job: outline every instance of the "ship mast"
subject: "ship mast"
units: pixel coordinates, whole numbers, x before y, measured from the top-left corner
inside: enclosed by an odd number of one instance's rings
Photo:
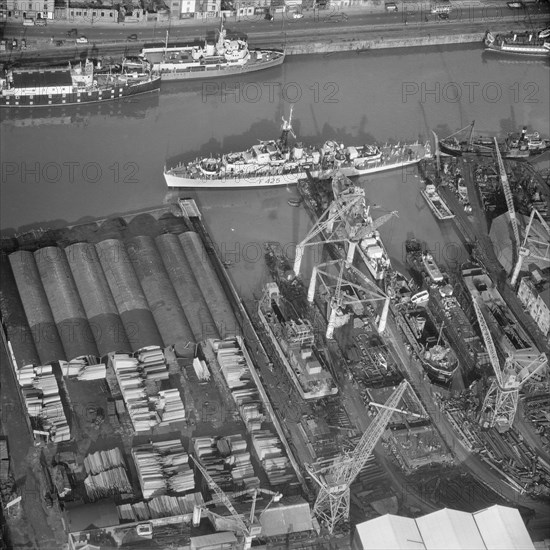
[[[293,108],[293,103],[290,108],[289,118],[287,121],[283,116],[282,119],[283,123],[281,127],[282,131],[280,141],[282,148],[286,148],[288,144],[288,134],[291,133],[295,137],[296,137],[292,130],[292,123],[291,125],[292,120]]]

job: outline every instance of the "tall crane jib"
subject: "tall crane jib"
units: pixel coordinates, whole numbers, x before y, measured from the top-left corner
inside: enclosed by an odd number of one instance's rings
[[[401,399],[410,384],[404,379],[389,398],[379,413],[365,432],[354,450],[349,453],[340,455],[327,464],[321,463],[305,466],[311,476],[319,486],[319,493],[313,509],[313,513],[332,535],[339,522],[348,520],[350,509],[350,486],[366,463],[374,448],[384,432]]]

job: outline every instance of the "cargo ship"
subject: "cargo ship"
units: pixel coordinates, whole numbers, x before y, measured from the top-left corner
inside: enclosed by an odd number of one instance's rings
[[[266,69],[278,66],[284,62],[285,56],[284,51],[272,50],[258,50],[251,52],[246,41],[241,39],[227,39],[222,17],[218,38],[216,42],[205,40],[204,45],[169,45],[167,32],[165,44],[153,45],[145,45],[140,54],[143,58],[150,62],[155,72],[159,73],[162,81],[172,81],[210,78],[232,76]]]
[[[437,219],[441,221],[453,219],[454,215],[438,193],[435,186],[429,182],[421,192],[429,207]]]
[[[11,69],[6,71],[5,77],[0,80],[0,107],[43,107],[59,105],[76,105],[116,100],[149,92],[158,92],[160,88],[160,77],[154,76],[149,65],[143,62],[141,70],[126,70],[122,68],[120,72],[101,72],[89,59],[83,62],[65,67],[54,67],[42,69]]]
[[[550,42],[549,37],[545,35],[545,31],[538,33],[530,31],[518,32],[512,32],[505,34],[498,34],[494,35],[489,31],[487,31],[484,41],[487,50],[509,54],[550,57]]]
[[[375,145],[351,146],[347,147],[332,141],[325,142],[323,146],[304,146],[301,142],[297,142],[291,147],[288,142],[289,134],[295,136],[292,130],[292,106],[289,119],[283,119],[280,138],[276,140],[262,141],[245,151],[225,154],[217,157],[198,158],[188,163],[181,163],[172,168],[164,167],[164,177],[168,187],[219,188],[231,189],[253,187],[268,187],[294,184],[306,177],[308,172],[315,178],[322,180],[330,179],[337,169],[348,177],[365,175],[415,164],[431,154],[429,144],[387,145],[379,147]]]
[[[298,316],[293,305],[281,296],[278,285],[273,282],[267,284],[258,307],[258,315],[280,359],[302,398],[306,400],[313,400],[337,394],[338,390],[331,374],[328,369],[322,356],[318,351],[315,345],[315,333],[310,322]]]
[[[494,154],[495,144],[493,137],[473,136],[474,126],[473,122],[469,127],[465,128],[446,138],[438,139],[438,146],[441,153],[457,157],[465,153],[474,153],[484,156],[491,156]],[[499,149],[503,158],[515,159],[524,158],[542,153],[550,148],[550,139],[541,138],[538,132],[528,134],[525,126],[520,133],[510,133],[503,142],[499,142]],[[455,136],[469,128],[470,130],[470,136],[468,140],[460,140]]]
[[[380,235],[370,214],[370,206],[366,206],[365,191],[361,188],[353,185],[350,179],[339,170],[330,181],[320,181],[310,177],[299,181],[298,189],[303,197],[314,224],[323,215],[327,207],[333,209],[346,206],[350,202],[354,204],[353,208],[349,210],[345,221],[348,234],[357,236],[356,253],[368,270],[374,280],[379,281],[383,280],[391,265],[390,259]],[[346,254],[339,250],[338,255]]]

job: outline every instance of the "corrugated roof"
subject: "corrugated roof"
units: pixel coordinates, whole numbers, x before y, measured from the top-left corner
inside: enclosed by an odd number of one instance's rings
[[[364,550],[424,550],[425,548],[421,535],[414,519],[388,514],[360,524],[356,526],[357,536],[359,536]]]
[[[30,88],[41,87],[39,88],[58,86],[72,86],[72,77],[69,69],[55,69],[53,70],[42,71],[36,70],[13,70],[13,80],[15,88]]]
[[[484,543],[472,514],[460,511],[447,509],[443,509],[416,519],[416,523],[424,541],[426,549],[432,550],[478,550],[484,548]]]
[[[312,530],[313,529],[310,506],[304,501],[293,504],[285,504],[273,505],[264,512],[260,517],[260,522],[265,536],[276,536]]]
[[[491,507],[473,514],[473,517],[482,536],[487,550],[534,550],[534,546],[519,512],[518,509],[497,505]]]
[[[190,542],[190,548],[193,550],[198,550],[202,548],[210,547],[210,548],[224,544],[237,544],[237,539],[234,533],[230,532],[221,532],[219,533],[207,535],[191,537]]]

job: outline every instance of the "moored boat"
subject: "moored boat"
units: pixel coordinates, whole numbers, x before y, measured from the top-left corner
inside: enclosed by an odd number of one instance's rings
[[[95,69],[92,61],[86,60],[86,62],[66,67],[53,67],[42,69],[13,69],[6,71],[5,78],[0,79],[0,107],[36,107],[62,105],[74,105],[110,101],[149,92],[157,92],[160,87],[160,78],[152,74],[150,66],[144,62],[139,70],[127,70],[122,68],[120,72],[103,72]]]
[[[508,54],[541,56],[550,57],[550,42],[544,32],[540,33],[532,32],[528,31],[524,32],[512,32],[505,34],[498,34],[494,35],[489,30],[484,38],[484,42],[487,50]]]
[[[295,136],[292,130],[292,106],[289,119],[283,121],[280,138],[276,140],[262,141],[245,151],[198,159],[188,163],[181,163],[173,168],[165,168],[164,175],[168,187],[219,188],[236,188],[277,186],[295,184],[298,180],[306,178],[308,173],[313,177],[322,180],[330,179],[337,170],[349,177],[364,175],[415,164],[432,153],[428,142],[423,145],[419,143],[378,146],[374,145],[348,146],[332,141],[325,142],[323,146],[304,146],[300,141],[289,146],[289,134]]]
[[[140,55],[151,63],[154,71],[158,72],[163,81],[170,81],[200,79],[237,75],[271,68],[283,64],[285,57],[284,51],[274,50],[262,50],[250,51],[246,40],[240,39],[227,39],[222,17],[218,38],[216,42],[205,40],[203,45],[168,45],[168,32],[164,45],[145,45]]]
[[[438,193],[434,184],[428,183],[421,192],[429,207],[437,219],[441,221],[454,218],[454,215]]]

